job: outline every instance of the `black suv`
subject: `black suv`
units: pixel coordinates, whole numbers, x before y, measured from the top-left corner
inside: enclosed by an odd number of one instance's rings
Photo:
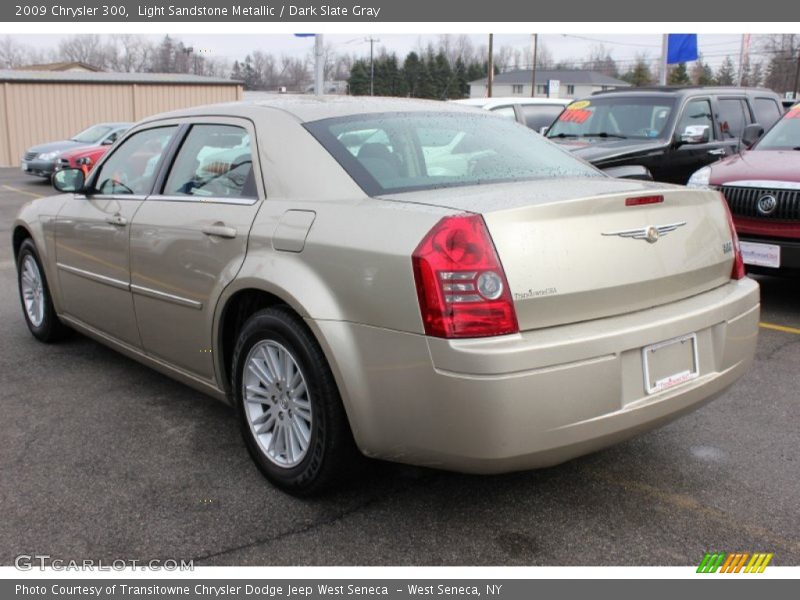
[[[748,125],[755,124],[767,129],[782,116],[784,109],[779,96],[770,90],[751,88],[723,87],[654,87],[600,92],[567,106],[547,132],[548,139],[562,144],[578,156],[605,170],[634,165],[646,168],[654,180],[684,184],[695,171],[703,166],[739,151],[743,132]]]

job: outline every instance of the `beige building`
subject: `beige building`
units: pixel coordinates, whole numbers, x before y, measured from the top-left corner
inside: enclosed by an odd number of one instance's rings
[[[240,82],[225,79],[183,74],[119,73],[69,71],[56,72],[40,71],[0,70],[0,166],[16,166],[27,148],[37,144],[66,139],[97,122],[110,122],[137,121],[154,113],[206,104],[242,100],[242,86]]]

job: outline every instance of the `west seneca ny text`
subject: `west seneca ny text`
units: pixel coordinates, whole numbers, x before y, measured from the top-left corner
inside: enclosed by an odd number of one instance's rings
[[[213,6],[197,5],[183,6],[156,4],[139,4],[137,13],[139,17],[151,18],[175,16],[180,17],[273,17],[278,20],[287,17],[355,17],[378,18],[382,8],[355,4],[342,5],[330,4],[315,5],[305,4],[232,4],[228,6]]]

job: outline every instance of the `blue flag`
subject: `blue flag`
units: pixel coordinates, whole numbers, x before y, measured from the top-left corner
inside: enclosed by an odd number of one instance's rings
[[[697,60],[698,56],[697,43],[697,34],[668,34],[668,41],[667,64],[673,64]]]

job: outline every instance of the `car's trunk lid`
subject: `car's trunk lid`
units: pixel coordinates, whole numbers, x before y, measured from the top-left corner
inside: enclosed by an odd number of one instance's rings
[[[483,215],[505,270],[521,330],[594,319],[639,310],[689,297],[729,281],[733,257],[730,232],[718,193],[661,184],[600,178],[594,179],[553,180],[397,194],[386,199],[442,206]],[[663,195],[663,202],[627,207],[626,199]]]

